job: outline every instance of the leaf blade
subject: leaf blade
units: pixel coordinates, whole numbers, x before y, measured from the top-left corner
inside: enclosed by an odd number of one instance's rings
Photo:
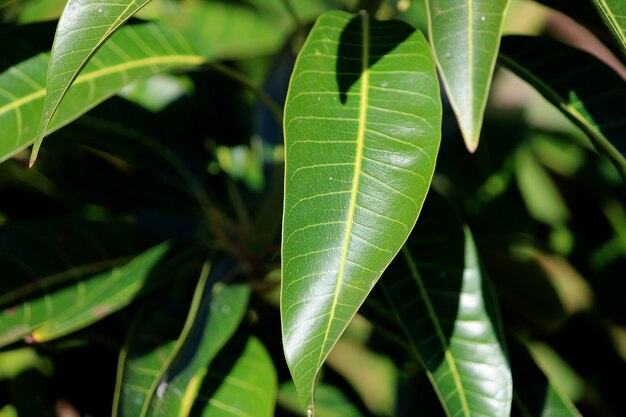
[[[616,40],[622,52],[626,57],[626,3],[618,0],[594,0],[594,3],[606,25]]]
[[[44,136],[53,117],[74,80],[96,52],[116,30],[151,0],[115,0],[104,3],[97,1],[69,0],[59,21],[49,63],[42,117],[34,143],[29,164],[31,168],[35,161]]]
[[[285,116],[286,148],[286,189],[283,235],[283,282],[281,292],[281,315],[285,353],[304,408],[312,405],[315,378],[331,348],[374,284],[400,247],[414,224],[431,180],[440,139],[441,107],[434,65],[424,37],[406,24],[395,22],[375,22],[364,13],[355,18],[343,12],[328,12],[319,18],[298,59],[292,78]],[[304,344],[310,339],[317,339],[314,343]]]
[[[430,39],[442,80],[454,111],[467,149],[473,153],[478,145],[483,118],[498,51],[504,18],[509,2],[508,0],[471,0],[462,2],[451,0],[427,0],[427,5]],[[458,31],[460,25],[464,29]]]

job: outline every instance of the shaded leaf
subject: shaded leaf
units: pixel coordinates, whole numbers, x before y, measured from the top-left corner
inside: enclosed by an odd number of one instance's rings
[[[58,23],[56,34],[49,61],[42,117],[35,137],[33,149],[30,161],[30,166],[34,163],[41,143],[51,121],[65,95],[76,78],[95,53],[114,32],[140,9],[151,0],[109,0],[105,2],[98,0],[69,0]]]
[[[73,83],[51,121],[47,133],[51,133],[76,118],[115,93],[130,82],[169,70],[185,68],[200,65],[205,62],[205,58],[195,51],[181,35],[169,29],[153,24],[126,26],[114,34],[109,40],[93,57],[89,63]],[[0,128],[7,139],[0,141],[0,162],[31,144],[35,138],[36,129],[42,114],[45,91],[45,79],[47,60],[47,54],[42,53],[17,64],[0,74]],[[8,42],[15,41],[9,37]]]
[[[427,0],[430,39],[445,88],[455,113],[467,148],[470,152],[474,152],[478,145],[482,123],[501,36],[504,16],[509,0]]]
[[[413,228],[430,183],[440,140],[441,107],[435,70],[428,45],[422,35],[404,23],[396,21],[376,22],[364,13],[356,17],[342,12],[328,12],[320,17],[298,57],[287,100],[285,121],[286,143],[286,183],[283,233],[282,327],[285,354],[304,408],[312,404],[316,376],[329,352],[369,292]]]
[[[212,363],[199,391],[197,399],[189,416],[206,417],[246,416],[251,417],[273,417],[277,393],[277,376],[271,357],[261,342],[254,336],[246,338],[242,337],[235,337],[220,353]]]
[[[626,3],[622,0],[593,0],[593,1],[605,23],[615,38],[625,56],[626,54]]]
[[[320,383],[316,390],[316,396],[315,415],[319,417],[363,417],[363,413],[353,404],[339,388],[328,384]],[[291,381],[280,385],[278,396],[278,403],[282,406],[291,411],[298,414],[300,413],[300,405],[298,395],[295,386]]]
[[[626,118],[623,111],[626,107],[626,84],[620,76],[598,59],[580,50],[549,39],[523,36],[508,36],[503,38],[500,59],[501,63],[533,87],[587,134],[596,149],[610,159],[625,179],[626,177]]]
[[[512,380],[505,348],[502,342],[501,324],[496,303],[485,280],[471,232],[441,198],[431,198],[427,201],[422,217],[401,253],[386,272],[381,284],[396,316],[410,341],[413,351],[425,367],[447,415],[482,416],[509,416],[512,398]]]
[[[151,241],[135,229],[95,222],[59,222],[12,224],[0,228],[0,264],[3,270],[2,289],[0,299],[0,345],[6,345],[32,334],[33,341],[43,341],[58,337],[86,326],[127,305],[141,291],[146,291],[145,285],[156,285],[159,280],[151,275],[151,270],[160,260],[167,249],[167,244],[157,245],[142,253]]]

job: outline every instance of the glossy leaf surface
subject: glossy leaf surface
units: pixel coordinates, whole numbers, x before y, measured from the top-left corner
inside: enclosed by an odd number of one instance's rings
[[[70,122],[133,81],[166,71],[200,65],[205,62],[205,58],[194,50],[182,36],[172,30],[152,24],[129,26],[121,29],[98,51],[72,85],[58,109],[48,128],[48,134]],[[47,54],[42,53],[9,68],[0,75],[0,119],[0,128],[3,133],[3,138],[0,142],[0,162],[33,142],[38,124],[42,114],[45,91],[45,79],[47,60]]]
[[[315,415],[319,417],[363,417],[363,414],[338,387],[322,383],[316,388],[316,396]],[[300,407],[298,395],[295,387],[293,383],[289,382],[280,385],[278,396],[278,402],[284,407],[295,413],[299,413]]]
[[[496,305],[484,276],[471,233],[442,198],[435,195],[428,199],[421,218],[398,258],[393,262],[381,281],[382,288],[409,340],[413,351],[424,366],[445,410],[448,415],[508,417],[510,411],[512,396],[511,374],[501,334],[501,323]]]
[[[60,222],[8,226],[0,229],[0,257],[3,271],[2,290],[0,300],[0,345],[6,345],[28,336],[35,341],[44,341],[59,337],[84,327],[124,307],[149,286],[157,285],[163,277],[153,276],[152,271],[167,249],[167,244],[157,245],[142,253],[148,240],[115,225],[85,222],[80,223]]]
[[[430,39],[445,88],[453,108],[467,148],[470,152],[474,152],[478,145],[484,112],[489,92],[502,31],[503,19],[509,0],[427,0]]]
[[[437,79],[428,44],[420,33],[400,21],[376,22],[366,14],[354,16],[341,12],[328,12],[320,17],[302,50],[296,64],[287,100],[285,122],[286,144],[286,182],[283,233],[283,270],[281,315],[284,350],[304,408],[312,404],[316,376],[329,352],[377,280],[396,254],[415,224],[432,177],[440,140],[441,106]]]
[[[94,54],[115,31],[141,8],[151,0],[69,0],[58,23],[57,29],[48,67],[46,90],[44,100],[42,118],[38,128],[30,163],[33,164],[44,136],[53,117],[72,83]]]
[[[598,59],[578,49],[544,38],[517,36],[503,37],[500,62],[533,87],[574,123],[586,133],[598,151],[606,155],[626,179],[626,115],[623,111],[626,107],[626,82],[617,74]]]
[[[606,25],[615,38],[623,53],[626,55],[626,3],[622,0],[593,0],[598,10]]]
[[[215,272],[208,278],[208,266],[205,266],[195,291],[186,319],[181,318],[180,306],[171,303],[168,308],[162,309],[158,306],[151,306],[155,311],[147,311],[135,324],[120,358],[120,370],[116,392],[115,416],[180,415],[183,411],[188,412],[195,400],[209,364],[233,335],[245,313],[250,292],[249,287],[243,284],[231,285],[213,282],[219,278]]]

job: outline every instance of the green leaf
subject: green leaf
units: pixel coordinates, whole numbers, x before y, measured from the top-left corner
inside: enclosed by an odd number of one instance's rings
[[[59,21],[49,62],[42,117],[35,138],[29,165],[33,165],[48,127],[60,104],[78,75],[100,47],[107,41],[116,30],[151,0],[111,0],[104,2],[93,0],[69,0]]]
[[[520,36],[508,36],[503,38],[500,57],[501,63],[533,87],[587,134],[597,150],[607,156],[626,179],[626,118],[624,112],[626,105],[626,84],[622,78],[598,59],[580,50],[549,39]]]
[[[191,414],[203,417],[226,417],[230,416],[267,417],[273,417],[277,393],[277,376],[272,359],[263,344],[255,337],[251,336],[247,338],[237,337],[222,350],[212,363],[202,384]]]
[[[473,238],[467,226],[462,223],[448,205],[439,198],[429,198],[420,221],[399,256],[392,264],[381,281],[382,288],[409,340],[413,351],[425,368],[445,410],[447,415],[509,417],[512,398],[512,380],[504,345],[498,309],[482,270]]]
[[[560,393],[542,372],[536,364],[524,346],[516,340],[509,338],[508,346],[510,347],[512,368],[515,384],[513,406],[511,416],[516,417],[580,417],[580,414],[572,403],[570,399]]]
[[[505,0],[427,0],[430,39],[444,85],[457,119],[467,149],[473,153],[478,145],[481,128],[501,36],[504,17],[509,1]]]
[[[66,222],[58,221],[27,224],[12,224],[0,228],[0,263],[3,273],[0,295],[0,347],[30,335],[33,341],[44,341],[64,335],[84,327],[120,309],[132,301],[148,285],[157,285],[161,279],[151,274],[152,269],[160,260],[167,249],[167,244],[157,245],[138,255],[149,241],[135,230],[110,224],[87,222]]]
[[[52,132],[69,123],[131,82],[159,73],[171,70],[187,68],[203,64],[206,60],[202,55],[195,51],[181,35],[171,29],[153,24],[144,24],[124,27],[114,34],[109,40],[93,57],[73,83],[49,124],[47,134]],[[36,136],[37,127],[42,114],[46,89],[45,79],[47,60],[47,54],[41,53],[10,67],[0,75],[0,128],[7,139],[0,141],[0,161],[4,160],[32,143]],[[4,38],[3,42],[18,42],[22,46],[25,42],[19,39]]]
[[[622,0],[593,0],[593,1],[606,25],[617,41],[624,55],[626,55],[626,3]]]
[[[316,388],[316,399],[315,414],[319,417],[363,417],[363,413],[347,397],[338,387],[322,383]],[[282,383],[279,389],[278,398],[278,403],[282,406],[295,413],[298,414],[300,410],[299,398],[294,384],[292,382]]]
[[[286,145],[286,180],[282,270],[281,311],[284,351],[303,406],[312,407],[316,377],[329,352],[384,270],[399,250],[415,223],[430,183],[440,142],[441,106],[435,69],[428,46],[422,34],[400,21],[376,22],[364,13],[356,17],[343,12],[328,12],[319,18],[297,60],[287,99],[285,121]]]

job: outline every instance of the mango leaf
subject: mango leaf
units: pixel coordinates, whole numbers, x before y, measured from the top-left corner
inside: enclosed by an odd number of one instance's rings
[[[319,417],[363,417],[364,415],[349,399],[339,388],[325,383],[320,383],[316,390],[316,399],[315,414]],[[292,382],[285,382],[279,388],[278,399],[278,403],[283,407],[294,413],[298,414],[300,410],[299,398],[295,386]]]
[[[445,410],[448,415],[509,417],[512,398],[512,385],[511,374],[501,332],[501,323],[496,303],[485,280],[474,241],[468,227],[461,222],[446,202],[440,198],[428,198],[422,217],[401,253],[386,272],[381,282],[381,286],[409,340],[413,351],[425,368]]]
[[[284,206],[281,311],[284,351],[303,406],[312,407],[316,377],[329,352],[380,276],[396,254],[415,224],[431,180],[440,141],[441,107],[437,78],[428,45],[421,34],[406,24],[398,21],[376,22],[363,12],[359,16],[334,11],[323,14],[318,20],[298,57],[287,99],[285,121],[286,145],[286,185]]]
[[[211,364],[192,409],[191,415],[205,417],[227,417],[231,416],[266,417],[273,417],[277,393],[277,375],[271,357],[261,342],[254,336],[245,338],[240,336],[233,339],[220,353]]]
[[[129,83],[164,71],[187,68],[203,64],[206,60],[202,55],[196,52],[181,35],[170,29],[153,24],[143,24],[125,27],[120,30],[95,54],[90,62],[73,83],[49,124],[47,133],[53,132],[112,95]],[[31,144],[35,138],[37,126],[42,115],[44,98],[46,89],[45,74],[48,54],[42,53],[9,68],[0,75],[0,128],[3,132],[5,139],[0,142],[0,162]]]
[[[594,0],[594,3],[598,10],[606,25],[617,41],[624,55],[626,55],[626,3],[622,0]]]
[[[522,343],[512,338],[508,338],[508,346],[510,347],[512,368],[515,384],[513,405],[511,416],[516,417],[580,417],[580,414],[570,399],[560,393],[542,372]]]
[[[151,0],[111,0],[104,2],[97,0],[68,0],[58,24],[49,62],[42,117],[35,138],[29,166],[33,165],[49,125],[61,102],[67,93],[71,85],[95,53],[114,32],[140,9]]]
[[[501,37],[504,17],[509,0],[427,0],[430,39],[444,86],[456,115],[467,149],[473,153],[478,145],[483,118]]]
[[[227,284],[219,282],[229,271],[223,262],[213,268],[210,275],[208,263],[202,270],[186,319],[181,320],[178,314],[172,314],[172,305],[161,312],[160,305],[144,314],[132,328],[120,357],[120,372],[116,389],[116,400],[114,406],[114,416],[137,416],[180,415],[185,409],[187,414],[196,398],[201,383],[206,373],[206,368],[235,332],[246,310],[250,291],[249,286],[242,284]],[[162,317],[169,314],[169,318]]]
[[[126,306],[140,293],[159,283],[163,278],[153,274],[153,270],[168,248],[167,244],[156,245],[142,253],[150,240],[136,230],[113,225],[92,222],[58,221],[6,225],[0,228],[0,262],[3,272],[2,289],[0,299],[0,345],[3,346],[28,336],[33,341],[44,341],[64,335],[84,327]]]
[[[580,50],[549,39],[523,36],[508,36],[503,38],[500,59],[501,63],[533,87],[575,124],[585,132],[597,150],[609,158],[625,179],[626,177],[626,117],[623,110],[626,106],[626,84],[622,78],[598,59]]]

